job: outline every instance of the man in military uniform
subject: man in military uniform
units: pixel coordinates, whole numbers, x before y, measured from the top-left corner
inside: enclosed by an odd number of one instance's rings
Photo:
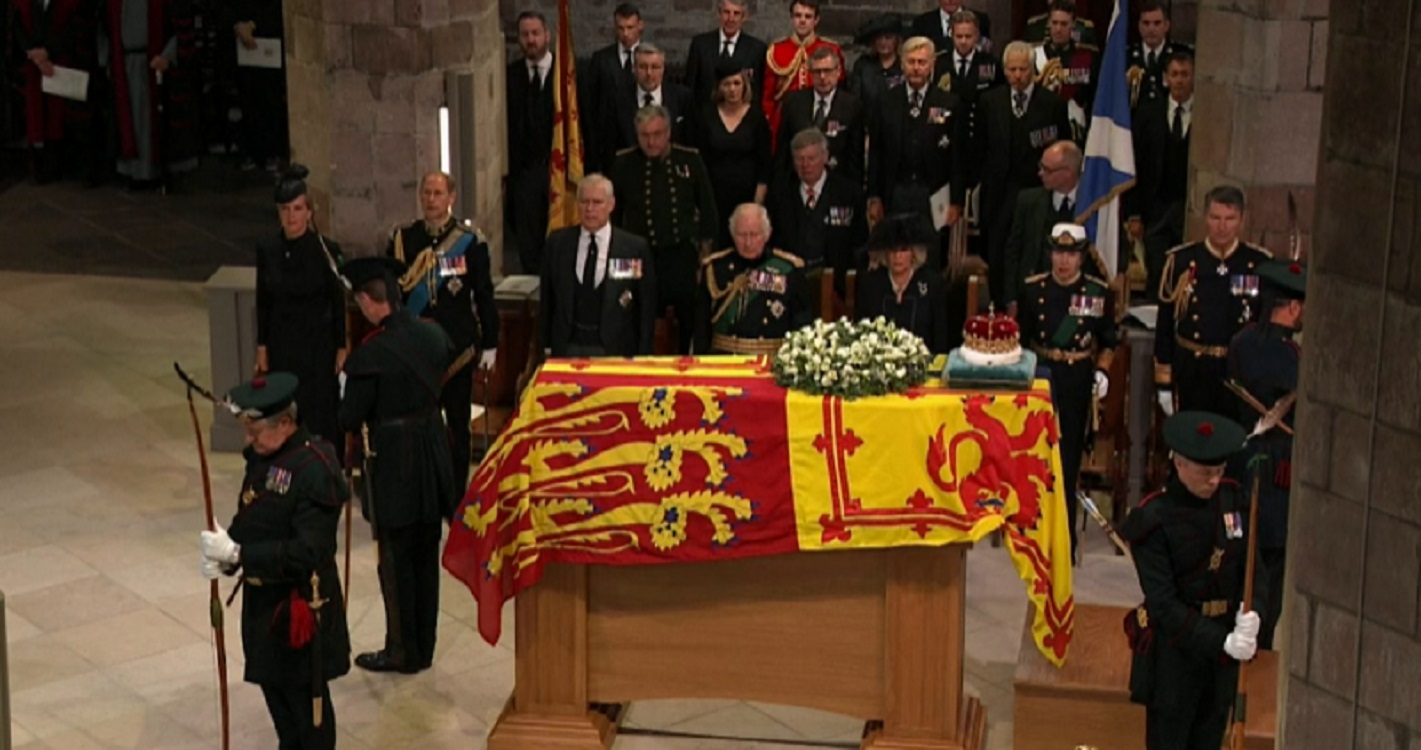
[[[1073,131],[1072,140],[1083,147],[1093,104],[1100,62],[1097,47],[1075,40],[1073,33],[1076,26],[1076,7],[1073,0],[1052,0],[1049,13],[1047,38],[1035,49],[1035,61],[1040,83],[1043,87],[1057,93],[1066,100]]]
[[[1209,411],[1216,414],[1236,414],[1237,402],[1226,386],[1228,345],[1241,328],[1253,319],[1259,287],[1258,267],[1272,256],[1265,250],[1243,243],[1239,238],[1245,210],[1244,195],[1237,187],[1221,186],[1210,190],[1205,199],[1206,240],[1170,249],[1166,258],[1161,280],[1155,342],[1155,381],[1160,390],[1159,401],[1166,414],[1178,410]]]
[[[804,263],[799,257],[781,250],[767,250],[766,245],[771,232],[770,220],[763,206],[746,203],[737,207],[731,216],[731,232],[736,246],[716,253],[703,260],[703,277],[697,296],[695,351],[734,354],[771,354],[777,351],[788,333],[809,323],[811,319],[803,271]]]
[[[1163,490],[1144,499],[1123,524],[1120,535],[1129,542],[1145,602],[1127,615],[1126,629],[1134,655],[1130,680],[1131,700],[1146,707],[1146,750],[1198,750],[1220,748],[1235,695],[1239,663],[1254,658],[1261,619],[1255,611],[1242,612],[1240,604],[1245,586],[1249,504],[1238,483],[1224,477],[1226,461],[1244,445],[1244,428],[1224,417],[1204,412],[1181,412],[1164,423],[1164,440],[1173,452],[1174,472]],[[1255,586],[1255,601],[1261,600],[1261,586]]]
[[[1061,457],[1073,556],[1077,546],[1077,482],[1095,405],[1095,397],[1104,397],[1109,385],[1107,373],[1119,342],[1111,290],[1105,280],[1083,273],[1083,259],[1090,246],[1084,228],[1074,223],[1057,223],[1051,230],[1050,271],[1024,279],[1019,319],[1023,343],[1036,351],[1042,365],[1048,368],[1059,427]]]
[[[766,52],[765,71],[761,93],[761,103],[777,143],[782,101],[789,93],[812,87],[810,58],[820,48],[832,49],[839,58],[839,70],[847,69],[841,48],[836,43],[817,37],[816,30],[820,20],[820,0],[793,0],[790,4],[793,33],[772,43]]]
[[[327,682],[349,672],[350,649],[340,581],[335,561],[339,517],[350,495],[333,445],[298,425],[295,398],[298,378],[290,373],[274,372],[233,389],[224,400],[246,429],[245,467],[239,506],[229,528],[200,532],[201,574],[213,581],[221,574],[242,576],[242,641],[245,660],[244,679],[261,687],[282,748],[325,750],[335,747],[336,723]]]
[[[671,144],[669,116],[664,108],[653,106],[640,109],[635,120],[639,146],[618,153],[611,177],[618,193],[613,220],[615,226],[646,239],[651,251],[657,284],[656,301],[662,311],[670,307],[677,319],[677,352],[688,353],[693,326],[692,305],[699,259],[710,252],[717,230],[717,211],[707,169],[695,149]]]
[[[418,672],[431,666],[436,641],[439,593],[441,522],[452,516],[462,488],[455,488],[447,435],[440,414],[441,379],[455,357],[454,344],[439,325],[420,319],[401,306],[397,281],[406,267],[392,258],[382,256],[352,260],[343,269],[363,316],[378,327],[361,342],[344,364],[340,422],[344,431],[368,431],[369,451],[363,509],[374,530],[379,552],[378,570],[386,614],[385,648],[356,656],[356,665],[371,671]]]
[[[1270,410],[1297,391],[1301,349],[1294,336],[1302,330],[1306,284],[1306,269],[1296,263],[1276,260],[1263,263],[1258,270],[1263,286],[1259,321],[1247,326],[1234,337],[1229,347],[1228,375],[1255,403],[1239,398],[1238,414],[1243,425],[1255,424],[1263,417],[1259,409]],[[1291,478],[1293,410],[1289,407],[1279,424],[1250,440],[1236,466],[1236,476],[1246,476],[1245,463],[1256,456],[1266,457],[1268,472],[1261,478],[1258,539],[1260,558],[1266,569],[1268,597],[1262,610],[1262,629],[1259,636],[1259,647],[1272,649],[1274,632],[1281,616]]]
[[[1178,52],[1187,52],[1192,58],[1194,51],[1193,46],[1168,39],[1170,23],[1161,0],[1144,0],[1140,5],[1138,24],[1140,41],[1129,45],[1127,53],[1127,79],[1129,84],[1132,108],[1144,103],[1156,101],[1163,98],[1168,91],[1164,81],[1166,66],[1173,55]]]
[[[990,52],[978,49],[980,36],[979,27],[980,20],[974,12],[963,9],[953,14],[951,46],[937,52],[935,75],[939,87],[957,94],[961,99],[965,112],[967,128],[965,139],[972,149],[978,149],[980,143],[977,127],[977,104],[983,92],[1005,84],[1005,72],[999,59]],[[968,175],[973,187],[981,177]]]
[[[455,485],[461,490],[466,487],[471,453],[470,420],[475,357],[478,368],[490,372],[496,361],[499,320],[494,296],[487,242],[471,223],[453,218],[451,210],[456,195],[454,179],[444,172],[430,172],[422,178],[420,196],[423,218],[394,229],[386,253],[409,267],[399,280],[405,306],[412,314],[435,321],[449,335],[459,354],[445,377],[440,401],[450,433]]]

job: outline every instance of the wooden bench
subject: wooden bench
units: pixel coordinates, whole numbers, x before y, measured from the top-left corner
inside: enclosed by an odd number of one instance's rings
[[[1077,604],[1074,635],[1066,665],[1058,670],[1040,654],[1031,636],[1029,613],[1024,630],[1014,684],[1014,750],[1072,750],[1080,746],[1108,750],[1137,750],[1145,745],[1145,708],[1128,701],[1130,655],[1121,624],[1127,608]],[[1273,750],[1276,731],[1276,694],[1278,661],[1276,652],[1260,651],[1249,672],[1249,712],[1244,745],[1249,750]]]

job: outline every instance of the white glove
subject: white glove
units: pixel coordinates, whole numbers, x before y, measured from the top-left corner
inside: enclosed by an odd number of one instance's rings
[[[208,580],[216,580],[223,574],[223,563],[208,558],[205,554],[200,553],[199,557],[200,561],[200,571],[202,576]]]
[[[492,370],[495,364],[497,352],[496,349],[488,349],[480,352],[478,367],[484,370]]]
[[[1095,370],[1095,390],[1096,398],[1100,400],[1104,400],[1109,392],[1109,378],[1104,371]]]
[[[339,398],[343,400],[346,388],[348,377],[346,372],[342,371],[338,373],[339,394]]]
[[[1160,389],[1158,392],[1158,402],[1162,409],[1166,417],[1172,416],[1174,412],[1173,393],[1167,389]]]
[[[232,540],[225,529],[219,525],[216,525],[216,531],[202,531],[200,535],[200,549],[203,556],[216,562],[228,565],[236,565],[240,557],[240,546]]]
[[[1237,661],[1245,662],[1254,658],[1257,648],[1256,638],[1233,631],[1227,637],[1223,649],[1226,654]]]
[[[1241,611],[1236,614],[1236,625],[1233,632],[1256,640],[1261,628],[1261,620],[1257,612],[1253,611],[1245,612]]]

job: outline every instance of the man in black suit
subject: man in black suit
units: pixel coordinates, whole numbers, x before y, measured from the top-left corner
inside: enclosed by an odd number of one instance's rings
[[[1005,253],[1005,272],[1009,283],[1005,287],[1003,300],[1010,315],[1015,315],[1017,303],[1022,294],[1025,279],[1051,270],[1051,230],[1058,223],[1074,224],[1080,209],[1076,204],[1083,153],[1071,140],[1060,140],[1047,148],[1040,159],[1038,172],[1042,183],[1040,187],[1024,189],[1018,195]],[[1093,262],[1086,262],[1087,272],[1096,273]]]
[[[638,48],[635,56],[634,69],[636,83],[632,101],[618,105],[617,118],[618,135],[613,152],[607,155],[609,164],[617,152],[638,145],[635,121],[636,113],[645,106],[659,106],[666,110],[670,121],[672,142],[683,145],[693,142],[692,128],[695,114],[691,93],[687,88],[678,84],[665,82],[665,52],[654,44],[643,42]]]
[[[986,90],[1006,84],[1003,69],[998,58],[989,52],[978,49],[980,37],[978,16],[970,10],[960,10],[953,14],[951,47],[938,53],[934,76],[940,88],[944,85],[943,76],[948,76],[948,90],[959,95],[966,113],[966,142],[971,153],[978,153],[981,144],[978,121],[980,97]],[[965,177],[968,189],[975,187],[980,181],[980,176],[969,171]]]
[[[812,88],[793,92],[785,98],[781,114],[782,122],[775,151],[779,175],[787,180],[793,173],[794,166],[789,147],[790,141],[806,128],[818,128],[826,137],[829,153],[828,168],[837,174],[841,174],[856,184],[862,184],[864,177],[864,114],[858,97],[841,87],[842,71],[838,54],[825,46],[813,52],[810,61]]]
[[[534,10],[520,13],[518,21],[519,45],[524,58],[509,63],[506,74],[508,161],[508,172],[505,185],[505,226],[510,247],[516,248],[520,267],[524,273],[535,274],[539,269],[539,259],[547,226],[549,165],[552,136],[552,82],[553,55],[549,48],[549,33],[545,18]]]
[[[1006,274],[1005,251],[1019,190],[1041,185],[1038,169],[1040,158],[1046,147],[1058,140],[1070,138],[1071,128],[1065,101],[1058,96],[1034,84],[1033,48],[1024,42],[1012,42],[1003,51],[1003,65],[1008,85],[985,91],[979,103],[981,147],[978,156],[981,160],[975,174],[981,175],[982,190],[980,203],[983,228],[987,235],[989,283],[993,299],[1004,302],[1009,279]]]
[[[545,354],[555,357],[633,356],[651,354],[656,313],[654,268],[645,239],[612,226],[609,221],[616,202],[612,182],[600,174],[591,174],[579,182],[578,191],[581,225],[555,231],[546,239],[545,262],[541,276],[541,323]]]
[[[610,167],[610,157],[616,151],[617,127],[616,113],[635,108],[634,91],[636,84],[634,73],[634,55],[641,42],[644,26],[638,7],[629,3],[622,3],[614,10],[615,42],[593,53],[585,78],[585,85],[580,93],[580,104],[588,115],[583,121],[592,125],[585,129],[589,172],[602,171]]]
[[[1161,0],[1144,0],[1140,6],[1138,21],[1140,41],[1129,45],[1127,53],[1127,80],[1130,86],[1132,108],[1148,102],[1163,100],[1168,92],[1164,79],[1168,61],[1177,52],[1183,51],[1193,55],[1193,46],[1169,39],[1170,22]]]
[[[1132,128],[1137,170],[1137,185],[1125,196],[1124,205],[1130,236],[1142,238],[1146,250],[1147,289],[1158,289],[1166,252],[1183,243],[1186,206],[1188,167],[1193,100],[1193,57],[1183,50],[1174,53],[1167,64],[1165,77],[1168,88],[1168,97],[1142,102],[1135,114]]]
[[[693,37],[685,62],[684,85],[691,90],[694,104],[699,105],[709,101],[719,81],[715,73],[719,59],[726,56],[750,75],[753,93],[747,100],[754,102],[760,101],[762,86],[762,72],[767,50],[766,42],[742,31],[748,16],[747,0],[720,0],[719,13],[720,27],[715,31],[706,32]]]
[[[773,229],[771,245],[802,258],[812,283],[817,281],[818,272],[827,267],[835,270],[835,288],[842,299],[845,293],[844,281],[847,271],[858,266],[856,254],[868,237],[863,191],[858,184],[828,167],[830,145],[825,134],[811,127],[798,132],[785,149],[792,153],[794,178],[777,180],[766,203]],[[811,296],[818,290],[811,282]]]
[[[886,213],[914,213],[933,221],[934,227],[955,224],[960,215],[966,188],[963,169],[966,125],[959,97],[931,85],[935,53],[932,41],[924,37],[914,37],[904,42],[900,51],[906,80],[902,88],[891,91],[880,102],[870,129],[871,150],[869,157],[868,198],[869,219],[873,224]],[[950,196],[942,215],[932,216],[931,197],[950,185]],[[932,267],[941,267],[940,253],[932,252]]]
[[[952,46],[952,15],[965,8],[961,0],[938,0],[938,9],[926,12],[914,18],[911,29],[912,36],[923,36],[933,41],[936,50],[949,50]],[[989,50],[991,46],[991,27],[989,15],[979,10],[969,9],[976,15],[979,22],[979,45],[983,51]]]

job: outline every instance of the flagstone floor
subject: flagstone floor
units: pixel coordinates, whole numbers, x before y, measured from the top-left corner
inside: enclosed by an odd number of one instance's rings
[[[176,360],[206,380],[208,351],[205,304],[199,284],[0,272],[0,496],[0,589],[6,598],[13,741],[16,750],[112,748],[183,750],[218,747],[218,700],[205,585],[197,570],[196,534],[203,524],[202,493],[186,403],[170,364]],[[373,675],[356,670],[332,684],[341,749],[484,748],[484,737],[514,681],[511,638],[491,648],[474,632],[474,601],[458,582],[445,577],[439,648],[433,669],[416,676]],[[728,750],[732,748],[855,746],[862,726],[851,719],[792,707],[735,702],[663,701],[632,704],[617,750]],[[1011,683],[1026,606],[1023,589],[1003,550],[981,545],[969,555],[967,686],[989,709],[989,748],[1010,748],[1012,720]],[[273,748],[277,744],[258,689],[240,681],[242,661],[235,608],[227,613],[233,749]],[[1077,601],[1131,605],[1139,597],[1133,574],[1092,529],[1076,583]],[[377,647],[384,633],[372,545],[359,529],[354,551],[350,608],[352,642],[359,651]],[[215,496],[224,516],[232,509],[241,460],[237,454],[215,454],[211,458]]]

